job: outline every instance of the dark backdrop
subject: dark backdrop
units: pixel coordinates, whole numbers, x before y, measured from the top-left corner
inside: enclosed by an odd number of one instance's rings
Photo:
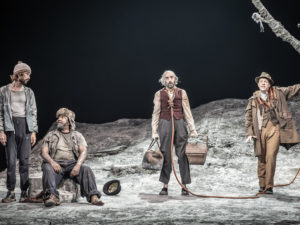
[[[299,55],[291,46],[275,36],[265,24],[265,33],[259,33],[259,26],[251,18],[252,13],[257,11],[250,0],[176,0],[144,1],[140,0],[74,1],[10,1],[1,7],[1,65],[0,69],[1,79],[1,86],[10,82],[9,77],[17,60],[22,60],[32,67],[32,79],[29,84],[36,94],[40,132],[40,137],[44,134],[55,119],[55,113],[58,108],[64,106],[74,110],[79,122],[98,123],[113,121],[119,118],[151,118],[154,94],[160,87],[158,80],[165,69],[175,70],[182,82],[178,85],[187,90],[192,107],[217,99],[230,98],[248,98],[255,89],[254,77],[265,71],[270,73],[278,85],[284,86],[299,83]],[[275,18],[280,21],[296,38],[300,38],[300,29],[296,28],[300,20],[298,0],[262,1]]]

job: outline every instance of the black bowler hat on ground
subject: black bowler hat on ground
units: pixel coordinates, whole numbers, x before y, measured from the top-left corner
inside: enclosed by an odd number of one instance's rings
[[[103,192],[107,195],[116,195],[121,191],[121,187],[120,182],[119,180],[112,180],[108,182],[103,186]]]

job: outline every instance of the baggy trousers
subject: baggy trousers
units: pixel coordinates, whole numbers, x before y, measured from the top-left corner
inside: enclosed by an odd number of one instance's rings
[[[7,189],[11,191],[15,190],[16,180],[16,165],[17,157],[19,160],[20,187],[22,191],[26,191],[29,185],[29,159],[31,148],[31,141],[30,137],[31,133],[27,129],[26,117],[13,117],[12,119],[13,121],[15,132],[6,132],[7,137],[7,141],[5,149],[6,150],[7,170]]]
[[[258,157],[258,170],[259,186],[261,187],[265,187],[269,185],[274,185],[274,178],[276,166],[276,159],[279,148],[280,140],[280,129],[279,125],[275,125],[275,126],[269,121],[264,129],[264,126],[261,131],[261,144],[263,156],[262,157]]]
[[[174,119],[174,143],[176,155],[177,155],[181,178],[183,184],[191,184],[190,171],[188,159],[185,153],[185,148],[187,143],[188,135],[186,126],[183,119],[178,120]],[[171,150],[172,128],[172,120],[160,119],[159,124],[159,128],[158,128],[160,140],[160,149],[164,155],[164,159],[163,166],[161,172],[159,181],[163,182],[164,184],[168,184],[172,170],[171,159]]]
[[[67,160],[65,161],[55,161],[62,167],[62,172],[59,173],[55,172],[51,164],[44,162],[42,165],[43,174],[42,178],[44,195],[55,194],[59,199],[59,194],[56,189],[59,184],[63,178],[69,178],[73,180],[80,185],[81,196],[86,198],[90,203],[92,195],[97,195],[100,199],[101,195],[97,188],[94,174],[89,166],[82,165],[80,169],[79,175],[71,178],[70,174],[77,162],[76,160]]]

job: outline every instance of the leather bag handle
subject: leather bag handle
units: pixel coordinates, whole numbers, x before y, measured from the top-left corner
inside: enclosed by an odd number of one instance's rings
[[[157,145],[159,149],[160,147],[160,146],[158,142],[158,139],[152,139],[152,140],[148,148],[150,150],[155,144],[156,142]]]

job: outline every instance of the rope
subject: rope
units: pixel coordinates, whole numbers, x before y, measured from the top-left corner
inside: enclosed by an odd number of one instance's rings
[[[180,186],[186,191],[192,195],[197,197],[204,198],[214,198],[233,199],[253,199],[260,198],[259,194],[265,194],[268,188],[288,186],[292,184],[294,182],[300,171],[300,167],[298,170],[295,176],[291,182],[287,184],[274,185],[268,186],[265,188],[263,192],[259,192],[255,194],[257,195],[251,196],[239,196],[241,197],[235,196],[226,196],[208,195],[204,195],[196,194],[190,191],[186,186],[181,183],[177,176],[175,169],[173,158],[173,151],[174,133],[174,116],[173,107],[171,105],[171,110],[172,128],[171,149],[171,158],[172,168],[176,179]]]
[[[260,32],[264,32],[264,27],[262,22],[268,23],[267,22],[263,17],[260,17],[262,16],[258,13],[253,13],[252,16],[252,18],[255,22],[260,24]]]

